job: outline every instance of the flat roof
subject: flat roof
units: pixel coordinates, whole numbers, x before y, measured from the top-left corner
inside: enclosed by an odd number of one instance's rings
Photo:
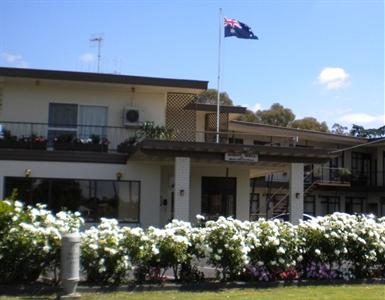
[[[32,78],[39,79],[62,80],[92,82],[119,84],[146,85],[151,86],[174,87],[181,88],[200,89],[207,90],[208,81],[191,80],[166,78],[150,77],[134,76],[113,74],[70,71],[54,70],[34,69],[16,68],[0,67],[0,76],[11,77]]]
[[[331,154],[329,149],[312,149],[292,147],[281,147],[254,145],[229,144],[198,142],[190,142],[163,140],[145,139],[131,149],[128,154],[130,159],[135,157],[138,152],[160,158],[170,158],[180,156],[185,156],[195,158],[203,158],[208,160],[223,161],[225,153],[257,153],[259,156],[259,161],[274,162],[290,162],[317,163],[323,163],[328,161],[337,155]],[[254,164],[248,162],[243,164]],[[233,164],[239,164],[235,162]]]
[[[341,143],[347,142],[357,144],[363,144],[368,142],[369,140],[366,138],[335,134],[331,133],[310,130],[300,129],[271,125],[242,121],[235,120],[231,120],[230,123],[243,127],[247,127],[251,129],[271,130],[278,133],[282,135],[291,134],[291,136],[295,136],[301,134],[306,137],[321,138],[326,139],[330,142],[335,142],[337,141]]]
[[[197,103],[188,103],[184,108],[184,109],[189,110],[201,111],[208,112],[216,112],[217,110],[217,105],[213,104]],[[220,112],[223,113],[234,113],[243,114],[245,113],[247,108],[246,107],[236,106],[221,105],[220,108]]]

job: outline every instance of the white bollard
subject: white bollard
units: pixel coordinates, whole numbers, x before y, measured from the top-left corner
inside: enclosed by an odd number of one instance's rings
[[[59,295],[58,299],[79,299],[81,295],[76,292],[76,289],[80,278],[79,274],[80,262],[80,235],[77,233],[64,234],[62,238],[61,255],[61,263],[60,276],[63,290],[61,295]]]

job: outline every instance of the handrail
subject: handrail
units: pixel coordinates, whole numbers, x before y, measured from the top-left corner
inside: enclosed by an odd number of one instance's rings
[[[270,210],[270,211],[274,212],[274,211],[278,206],[279,208],[279,205],[289,197],[289,193],[287,193],[284,197],[277,202]]]

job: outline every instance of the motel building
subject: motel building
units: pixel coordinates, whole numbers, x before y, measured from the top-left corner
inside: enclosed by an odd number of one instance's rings
[[[0,197],[5,198],[17,188],[18,199],[29,204],[44,203],[55,212],[64,209],[80,211],[88,223],[97,222],[100,217],[116,218],[123,223],[142,226],[163,226],[173,218],[193,222],[198,213],[212,220],[220,216],[232,216],[241,220],[254,220],[261,217],[268,218],[287,212],[294,224],[306,213],[314,216],[330,214],[336,211],[352,213],[373,213],[379,216],[385,215],[385,142],[374,143],[367,139],[237,121],[237,117],[246,111],[243,107],[221,106],[220,111],[220,126],[219,143],[216,143],[216,105],[197,103],[197,95],[207,89],[208,82],[204,81],[48,70],[0,68]]]

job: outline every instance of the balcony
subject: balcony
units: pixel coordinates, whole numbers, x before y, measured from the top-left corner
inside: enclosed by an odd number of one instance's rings
[[[348,187],[361,189],[364,188],[369,188],[376,187],[381,188],[385,187],[385,170],[376,172],[370,171],[360,171],[352,170],[344,168],[319,168],[307,173],[309,174],[305,178],[305,186],[317,185],[319,187],[332,187],[341,188]]]
[[[236,132],[219,132],[219,146],[216,142],[217,133],[212,131],[187,131],[168,129],[162,126],[155,126],[150,122],[146,122],[143,126],[129,127],[83,125],[75,124],[59,124],[20,122],[0,122],[0,160],[36,160],[90,162],[114,162],[113,157],[121,163],[125,163],[128,157],[132,158],[132,154],[145,150],[148,155],[154,155],[154,151],[162,150],[163,154],[189,151],[202,155],[215,156],[216,160],[223,161],[226,156],[235,155],[241,153],[242,158],[248,154],[268,162],[274,161],[283,164],[291,162],[325,163],[330,157],[327,149],[306,148],[293,146],[291,137],[276,139],[269,137]]]

